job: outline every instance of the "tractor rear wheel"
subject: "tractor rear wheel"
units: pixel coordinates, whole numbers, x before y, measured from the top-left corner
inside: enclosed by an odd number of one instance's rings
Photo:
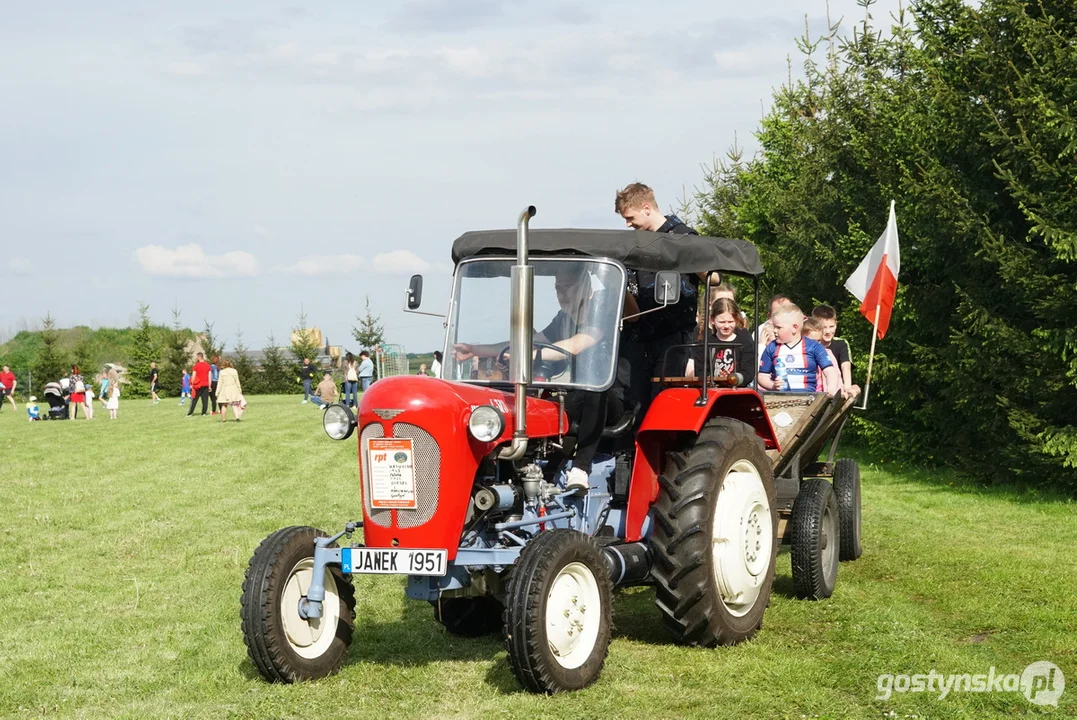
[[[733,644],[752,637],[758,630],[771,593],[777,549],[775,495],[771,464],[761,440],[750,425],[726,417],[708,420],[689,449],[667,453],[665,468],[659,479],[659,494],[655,506],[655,527],[650,541],[655,560],[651,571],[656,581],[656,601],[668,629],[679,643],[708,647]]]
[[[300,602],[305,599],[312,578],[315,538],[326,537],[326,533],[311,527],[288,527],[272,533],[257,548],[246,571],[241,599],[242,630],[250,659],[264,678],[272,682],[291,683],[326,677],[339,671],[346,659],[353,632],[355,599],[352,581],[337,567],[328,567],[323,576],[325,591],[321,619],[302,618],[299,611]]]
[[[840,561],[850,561],[858,559],[862,555],[861,534],[861,488],[859,467],[855,459],[843,458],[836,462],[833,479],[833,488],[837,498],[840,529]]]
[[[475,597],[444,597],[432,603],[435,618],[451,634],[463,637],[477,637],[494,633],[500,631],[502,627],[504,606],[494,596],[479,596]]]
[[[794,591],[797,597],[804,599],[820,599],[830,597],[834,591],[837,575],[840,537],[837,500],[829,482],[823,478],[808,478],[803,480],[798,494],[794,502],[790,527],[792,535],[791,560]]]
[[[508,581],[504,617],[504,630],[509,663],[517,679],[528,691],[551,694],[585,687],[597,680],[607,655],[611,632],[612,585],[600,549],[590,537],[574,530],[554,529],[541,532],[524,547]]]

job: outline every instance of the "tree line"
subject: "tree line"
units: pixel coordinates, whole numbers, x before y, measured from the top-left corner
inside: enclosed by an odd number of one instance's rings
[[[24,352],[17,358],[7,359],[11,353],[4,353],[4,359],[18,371],[31,370],[35,388],[68,375],[72,364],[77,364],[87,377],[100,370],[105,362],[117,362],[127,369],[126,396],[136,398],[149,397],[150,362],[156,362],[159,375],[158,393],[163,397],[179,395],[183,371],[193,366],[196,346],[209,358],[225,355],[235,364],[246,394],[286,394],[301,391],[298,375],[304,357],[314,359],[323,353],[302,309],[299,314],[288,346],[281,347],[275,335],[270,332],[256,362],[241,330],[237,329],[230,347],[211,321],[205,320],[202,332],[196,333],[183,324],[181,310],[173,307],[171,327],[153,324],[149,305],[140,302],[138,324],[132,329],[105,329],[82,332],[73,348],[61,342],[61,334],[51,314],[47,314],[38,333],[20,332],[8,345],[18,341]],[[351,332],[360,348],[373,348],[384,343],[384,323],[371,310],[368,298],[364,316],[358,316]],[[27,368],[17,361],[24,360]]]
[[[859,351],[861,380],[872,330],[842,284],[883,230],[890,199],[896,200],[901,249],[899,289],[888,336],[878,344],[870,410],[855,421],[857,434],[888,457],[954,465],[987,480],[1077,490],[1077,432],[1071,410],[1077,406],[1077,332],[1068,296],[1077,286],[1077,17],[1072,0],[985,0],[976,8],[958,0],[921,0],[896,18],[889,34],[878,31],[871,18],[872,0],[859,0],[865,14],[850,38],[839,39],[836,26],[799,40],[804,76],[778,89],[757,133],[759,151],[748,159],[736,147],[709,169],[694,206],[703,233],[752,240],[763,255],[768,291],[783,291],[804,304],[826,302],[839,306],[842,333]]]

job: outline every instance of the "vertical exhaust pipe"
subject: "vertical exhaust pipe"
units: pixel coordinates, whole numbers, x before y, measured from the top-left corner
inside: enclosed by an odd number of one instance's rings
[[[528,446],[526,427],[526,391],[531,382],[533,345],[533,300],[534,268],[528,264],[528,222],[536,213],[535,206],[528,206],[519,216],[517,228],[517,262],[511,271],[511,290],[510,377],[515,386],[514,405],[514,435],[510,446],[502,450],[499,459],[516,460],[522,457]]]

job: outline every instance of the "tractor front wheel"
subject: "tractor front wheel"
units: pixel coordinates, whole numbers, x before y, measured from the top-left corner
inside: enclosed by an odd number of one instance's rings
[[[504,617],[504,629],[509,662],[514,674],[525,688],[533,692],[550,694],[583,688],[596,681],[604,664],[611,636],[612,585],[600,549],[589,536],[573,530],[553,529],[540,533],[525,546],[509,577]]]
[[[656,601],[666,625],[678,643],[707,647],[733,644],[752,637],[760,627],[771,594],[777,550],[775,496],[771,465],[762,442],[750,425],[727,417],[709,420],[688,449],[667,453],[654,513],[655,523],[651,543],[654,559],[652,574],[656,580]]]
[[[352,581],[337,567],[326,568],[323,577],[325,595],[321,618],[305,618],[300,613],[301,602],[305,599],[311,582],[314,560],[315,538],[326,537],[326,533],[311,527],[290,527],[276,531],[262,541],[250,561],[244,580],[241,601],[242,630],[250,659],[264,678],[272,682],[292,683],[326,677],[339,671],[346,659],[353,632],[355,599]]]

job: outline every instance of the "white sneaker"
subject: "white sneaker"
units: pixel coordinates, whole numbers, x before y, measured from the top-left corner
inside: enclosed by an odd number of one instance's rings
[[[588,473],[581,469],[573,467],[567,474],[566,490],[573,491],[581,495],[587,494],[589,487],[589,478]]]

